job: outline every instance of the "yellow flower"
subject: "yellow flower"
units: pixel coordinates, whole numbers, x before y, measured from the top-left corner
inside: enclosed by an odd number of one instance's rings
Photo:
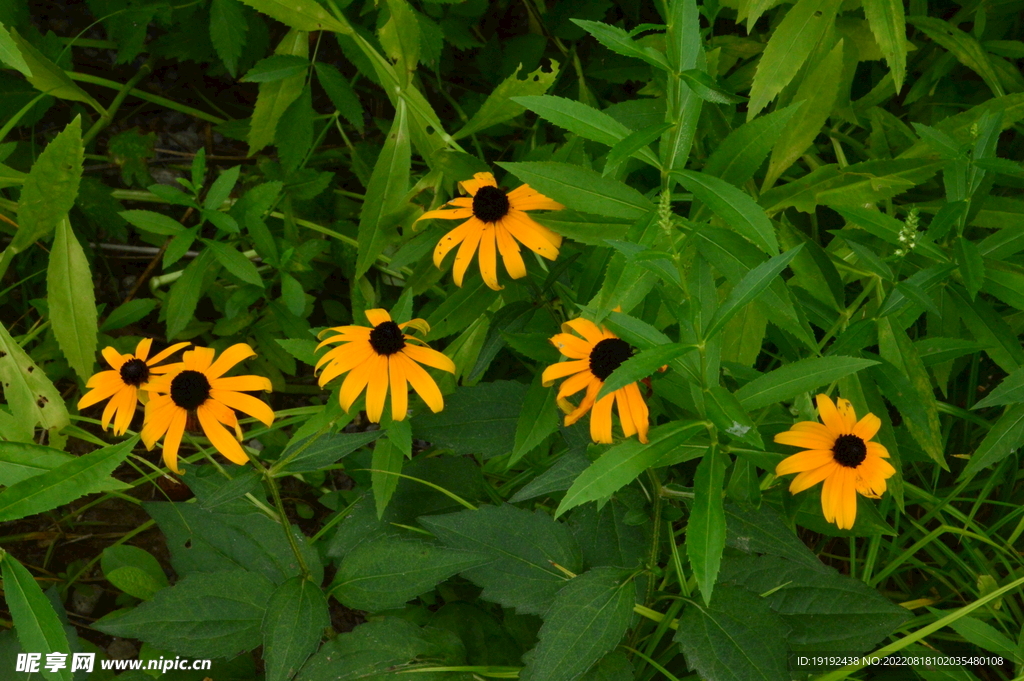
[[[556,379],[572,376],[562,383],[557,396],[559,406],[566,412],[565,425],[569,427],[593,407],[590,424],[590,433],[593,440],[599,443],[612,443],[612,404],[616,402],[624,436],[628,437],[638,433],[640,442],[648,443],[649,412],[636,382],[627,385],[595,401],[605,379],[633,354],[633,348],[606,329],[580,317],[562,325],[563,333],[557,334],[549,340],[571,361],[558,363],[545,368],[542,377],[543,385],[550,386]],[[575,407],[564,398],[585,389],[586,393],[580,405]],[[569,333],[570,329],[576,331],[583,339]]]
[[[495,291],[503,288],[498,284],[496,254],[500,252],[506,268],[513,280],[526,277],[526,268],[520,252],[520,243],[548,260],[556,260],[562,237],[540,225],[524,212],[528,210],[562,210],[564,206],[542,195],[527,185],[523,185],[508,193],[497,187],[492,173],[475,173],[474,179],[460,182],[461,188],[471,196],[455,198],[447,203],[455,209],[427,211],[419,219],[469,219],[445,235],[434,249],[434,263],[439,268],[445,256],[456,246],[462,243],[456,256],[453,271],[455,283],[460,287],[474,253],[479,246],[479,267],[485,283]]]
[[[807,449],[783,460],[776,468],[776,476],[799,473],[790,483],[790,492],[795,494],[824,481],[821,497],[822,508],[825,519],[836,524],[839,529],[850,529],[854,525],[857,507],[857,493],[877,500],[886,490],[886,480],[896,472],[887,460],[889,453],[881,443],[869,441],[877,434],[882,421],[870,412],[858,421],[852,403],[839,397],[836,406],[825,394],[819,394],[816,399],[821,423],[810,421],[796,423],[790,430],[777,434],[773,440],[777,443],[802,447]]]
[[[112,347],[105,347],[101,353],[112,370],[98,372],[89,378],[85,387],[92,389],[81,397],[78,403],[79,411],[109,398],[101,418],[102,429],[106,430],[113,416],[113,433],[119,436],[125,433],[134,415],[140,397],[145,401],[145,384],[152,374],[164,373],[173,370],[176,365],[156,366],[173,353],[191,344],[185,342],[172,345],[153,357],[148,358],[153,339],[140,340],[134,354],[121,355]]]
[[[254,375],[224,377],[225,373],[240,362],[256,354],[247,344],[239,343],[228,348],[215,360],[215,351],[210,348],[198,347],[183,354],[183,362],[172,371],[151,380],[144,388],[153,394],[145,409],[145,422],[140,436],[150,451],[163,436],[163,461],[173,472],[181,474],[177,462],[179,445],[187,424],[196,418],[203,432],[217,451],[236,464],[243,465],[249,460],[240,444],[242,433],[234,410],[239,410],[270,426],[275,418],[273,410],[264,402],[243,392],[272,389],[269,379]],[[231,426],[235,432],[234,439],[224,426]]]
[[[355,325],[329,328],[320,334],[333,330],[337,334],[326,339],[318,346],[317,351],[330,343],[343,343],[324,354],[317,362],[316,369],[326,366],[319,378],[320,387],[348,371],[339,394],[340,405],[347,412],[361,393],[366,389],[366,411],[370,422],[380,423],[389,386],[391,391],[392,416],[393,420],[404,420],[408,410],[408,383],[417,392],[431,410],[436,413],[443,409],[443,398],[434,380],[419,364],[422,364],[454,374],[456,369],[451,359],[429,347],[412,345],[423,342],[403,333],[404,328],[409,327],[428,333],[430,326],[421,318],[398,324],[393,322],[387,310],[371,309],[365,313],[373,328]]]

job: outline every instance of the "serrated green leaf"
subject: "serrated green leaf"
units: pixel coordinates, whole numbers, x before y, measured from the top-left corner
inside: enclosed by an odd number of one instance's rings
[[[804,247],[801,243],[795,247],[750,270],[735,286],[714,314],[703,333],[704,338],[711,338],[724,327],[730,318],[763,293]]]
[[[340,74],[336,68],[328,64],[319,61],[314,64],[318,79],[332,103],[342,116],[362,134],[364,130],[364,114],[363,107],[348,81]]]
[[[542,614],[547,610],[556,594],[566,583],[568,577],[554,563],[573,573],[581,572],[582,560],[579,547],[566,526],[539,510],[533,513],[508,505],[498,506],[484,506],[476,510],[445,515],[421,516],[418,522],[451,548],[488,554],[494,558],[492,562],[463,572],[463,576],[483,588],[482,598],[516,609],[519,613]]]
[[[802,101],[794,104],[758,117],[733,130],[714,150],[703,167],[702,173],[717,177],[739,188],[753,177],[792,118],[803,106]],[[693,219],[700,220],[702,213],[693,214]]]
[[[5,599],[14,624],[14,629],[23,650],[41,653],[44,661],[49,653],[67,653],[70,649],[66,633],[51,602],[43,592],[29,571],[9,553],[3,552],[0,556],[0,571],[3,579]],[[56,671],[43,670],[39,673],[49,681],[71,681],[70,665]]]
[[[610,217],[636,220],[655,210],[654,204],[632,187],[612,179],[603,177],[594,171],[567,163],[549,162],[518,162],[497,164],[541,193],[572,209]]]
[[[101,555],[101,565],[104,575],[109,582],[124,592],[142,600],[151,600],[159,590],[167,587],[169,583],[161,565],[153,555],[138,547],[127,545],[117,545],[105,548]]]
[[[980,471],[1001,461],[1015,452],[1024,442],[1024,405],[1018,404],[1007,408],[1003,414],[974,451],[966,467],[959,477],[960,481],[969,479]]]
[[[701,201],[724,220],[738,233],[748,239],[769,255],[778,255],[779,249],[774,228],[762,208],[747,194],[724,180],[705,173],[698,173],[687,171],[676,171],[672,174]]]
[[[305,70],[280,80],[260,83],[256,105],[252,116],[248,135],[249,151],[250,156],[254,154],[273,142],[279,120],[287,109],[300,95],[305,85]],[[290,57],[308,61],[309,42],[307,34],[300,30],[291,30],[281,41],[275,51],[275,56]],[[246,0],[246,3],[261,11],[267,11],[257,5],[286,6],[276,0]],[[330,18],[323,9],[312,0],[300,0],[294,7],[302,7],[308,4],[314,7],[326,17]]]
[[[600,399],[617,390],[651,375],[662,366],[667,364],[684,354],[696,349],[697,345],[676,343],[670,343],[643,350],[625,361],[605,379],[596,399]]]
[[[132,299],[112,310],[100,326],[99,330],[105,332],[120,329],[144,318],[157,307],[157,300],[150,298]]]
[[[726,541],[726,523],[724,509],[724,479],[728,456],[715,445],[711,445],[698,464],[694,477],[694,501],[686,533],[686,551],[705,605],[711,601]]]
[[[26,479],[39,475],[71,461],[73,457],[58,450],[40,445],[27,443],[5,441],[0,443],[0,485],[9,486]]]
[[[445,399],[445,410],[436,414],[422,414],[415,419],[413,426],[416,436],[430,442],[436,446],[451,449],[458,454],[477,454],[486,459],[510,453],[515,446],[515,435],[528,386],[514,381],[498,381],[474,386],[461,386]]]
[[[878,45],[890,69],[896,92],[901,92],[906,73],[906,56],[907,52],[905,16],[903,3],[899,0],[862,0],[863,11]]]
[[[41,92],[64,100],[84,102],[88,104],[96,110],[103,110],[95,99],[74,83],[66,73],[20,35],[13,27],[9,27],[9,33],[32,75],[26,77],[33,86]]]
[[[576,679],[619,643],[630,623],[635,596],[635,590],[628,571],[610,567],[598,567],[574,578],[559,591],[544,618],[544,623],[538,633],[538,644],[529,654],[519,678],[525,681],[572,681]]]
[[[123,484],[109,478],[110,473],[127,457],[138,440],[137,436],[116,445],[106,447],[76,458],[49,471],[29,478],[8,487],[0,493],[0,521],[13,520],[50,510],[91,493],[117,488],[124,488]]]
[[[718,104],[735,104],[747,101],[746,98],[734,94],[725,89],[704,71],[697,69],[688,69],[680,72],[679,76],[695,94],[705,101]]]
[[[641,45],[632,39],[623,29],[599,22],[572,18],[572,22],[586,31],[608,49],[624,56],[640,59],[662,70],[668,70],[668,63],[664,55],[651,47]]]
[[[327,599],[319,586],[298,575],[278,586],[269,599],[261,627],[267,681],[288,681],[297,673],[309,656],[317,651],[325,630],[331,625]]]
[[[986,270],[983,258],[976,244],[962,236],[954,244],[953,253],[964,282],[965,288],[972,299],[976,297],[986,278]]]
[[[973,36],[960,30],[939,18],[923,16],[907,17],[908,22],[926,34],[934,41],[954,55],[963,65],[977,73],[991,90],[995,97],[1004,97],[1005,92],[1000,79],[984,49]]]
[[[494,559],[490,554],[455,550],[416,540],[384,537],[376,540],[362,543],[346,554],[331,587],[331,594],[340,602],[349,607],[372,612],[403,607],[406,602],[432,589],[441,582],[456,574],[486,564]]]
[[[873,360],[852,357],[828,356],[802,359],[785,365],[751,381],[736,391],[736,395],[745,409],[750,410],[764,407],[802,394],[878,363]]]
[[[241,5],[237,0],[212,0],[210,7],[210,37],[214,48],[232,77],[236,76],[239,59],[245,46],[249,27]]]
[[[47,269],[47,297],[54,334],[64,355],[81,380],[85,381],[92,375],[97,344],[98,327],[96,303],[93,282],[87,258],[72,229],[69,221],[66,217],[59,221]]]
[[[0,60],[6,65],[19,71],[27,78],[31,78],[32,74],[26,61],[7,28],[0,24]]]
[[[246,4],[260,12],[273,18],[296,30],[307,32],[326,30],[341,33],[349,33],[350,29],[336,19],[325,9],[314,0],[242,0]]]
[[[268,602],[274,591],[274,584],[260,573],[237,570],[188,575],[172,587],[160,591],[149,601],[143,603],[127,613],[116,612],[94,623],[95,628],[110,635],[141,640],[159,649],[167,650],[179,655],[202,658],[231,657],[254,648],[261,643],[260,630]]]
[[[525,111],[525,107],[512,101],[514,97],[544,94],[549,89],[558,74],[559,68],[558,62],[551,59],[551,72],[545,72],[540,68],[528,74],[525,79],[519,79],[520,64],[513,73],[494,89],[474,115],[470,119],[465,126],[453,135],[454,140],[465,137],[516,117]]]

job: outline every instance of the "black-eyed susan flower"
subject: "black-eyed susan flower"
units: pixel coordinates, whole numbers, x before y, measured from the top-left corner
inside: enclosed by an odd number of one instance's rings
[[[158,365],[174,353],[191,344],[186,342],[174,344],[150,358],[152,338],[139,341],[134,354],[121,355],[112,347],[104,347],[101,354],[112,369],[98,372],[88,379],[86,387],[91,389],[77,402],[79,410],[92,406],[104,400],[110,399],[101,416],[101,426],[105,431],[113,418],[113,433],[118,436],[123,435],[129,426],[140,398],[145,399],[145,391],[143,387],[152,375],[172,371],[176,365]]]
[[[596,400],[605,379],[633,354],[633,347],[606,329],[582,318],[563,323],[562,332],[549,339],[570,361],[557,363],[546,368],[542,375],[542,383],[549,387],[556,379],[565,378],[557,395],[558,405],[566,412],[565,425],[570,426],[591,409],[590,432],[593,441],[600,443],[612,443],[612,404],[617,404],[623,434],[628,437],[638,433],[640,442],[648,443],[649,412],[636,382],[630,384]],[[566,398],[586,388],[586,393],[578,406],[572,405]],[[568,332],[572,330],[578,333],[582,338]]]
[[[856,516],[858,493],[877,500],[886,490],[886,480],[896,472],[886,459],[890,456],[887,449],[879,443],[869,441],[877,434],[882,421],[870,412],[858,421],[852,403],[840,397],[835,405],[827,395],[818,394],[816,400],[822,423],[807,421],[794,424],[791,429],[775,436],[776,443],[806,448],[777,464],[776,476],[799,473],[790,483],[790,492],[795,494],[824,481],[821,497],[822,508],[825,519],[836,524],[840,530],[853,528]]]
[[[454,374],[456,369],[451,359],[427,346],[422,341],[402,332],[407,326],[427,334],[430,327],[423,319],[415,319],[399,324],[393,321],[387,311],[382,309],[370,309],[365,313],[372,327],[354,325],[330,328],[323,331],[320,336],[332,331],[336,334],[321,342],[317,350],[334,343],[343,343],[324,354],[317,362],[317,371],[326,365],[319,377],[321,387],[347,371],[339,395],[340,406],[347,412],[361,393],[366,389],[366,411],[370,422],[380,423],[389,387],[391,394],[392,419],[403,420],[408,412],[408,384],[416,391],[434,413],[443,410],[443,397],[433,378],[420,365],[425,365]]]
[[[428,211],[417,219],[469,219],[442,237],[434,251],[434,263],[438,268],[447,254],[458,245],[453,272],[455,284],[460,287],[474,253],[479,249],[479,268],[484,281],[491,289],[498,290],[502,288],[498,283],[496,256],[499,252],[512,279],[526,277],[526,267],[520,252],[520,243],[548,260],[556,260],[561,242],[561,236],[535,222],[525,211],[532,210],[562,210],[564,206],[542,195],[527,185],[523,185],[507,193],[498,187],[492,173],[475,173],[474,179],[460,182],[461,188],[471,196],[455,198],[447,203],[455,208]]]
[[[227,348],[215,361],[215,351],[210,348],[198,347],[183,354],[183,361],[172,371],[152,379],[144,388],[150,392],[150,400],[146,405],[144,425],[140,436],[148,449],[152,450],[159,439],[163,436],[163,460],[170,469],[180,474],[177,463],[179,446],[187,424],[192,425],[195,421],[217,451],[236,464],[245,464],[249,459],[240,444],[242,433],[234,410],[240,411],[270,426],[276,416],[268,404],[244,392],[272,390],[269,378],[253,375],[225,377],[225,373],[240,362],[256,354],[248,344],[240,343]],[[234,429],[235,438],[225,429],[225,425]]]

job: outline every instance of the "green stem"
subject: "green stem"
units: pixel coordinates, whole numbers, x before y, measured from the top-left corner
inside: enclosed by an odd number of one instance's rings
[[[83,138],[83,145],[87,146],[100,132],[112,123],[114,116],[124,101],[135,86],[153,70],[153,58],[149,58],[133,77],[122,86],[112,102],[105,111],[86,133]]]
[[[337,420],[337,417],[323,426],[312,436],[305,442],[284,458],[277,461],[269,470],[270,475],[276,477],[280,470],[281,470],[313,444],[333,427]]]
[[[275,479],[270,469],[264,467],[262,463],[247,450],[242,447],[252,463],[263,476],[266,484],[270,490],[276,508],[279,514],[282,527],[291,548],[296,558],[304,579],[312,580],[311,573],[302,554],[294,535]]]
[[[169,99],[148,93],[144,91],[132,88],[128,94],[137,98],[175,110],[218,125],[227,121],[202,111],[179,103]],[[122,84],[111,80],[88,74],[67,71],[66,74],[73,80],[92,84],[117,90],[122,89]]]

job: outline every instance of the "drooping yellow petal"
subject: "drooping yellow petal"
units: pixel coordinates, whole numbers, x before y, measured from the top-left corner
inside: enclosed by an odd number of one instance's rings
[[[442,394],[433,379],[424,369],[402,353],[397,353],[391,356],[401,362],[406,378],[416,392],[434,413],[440,412],[444,406]]]
[[[207,378],[211,380],[219,378],[229,370],[242,361],[256,355],[255,351],[247,343],[237,343],[225,349],[217,359],[211,364],[206,372]]]
[[[376,354],[371,345],[367,342],[358,344],[354,343],[347,346],[341,346],[345,348],[351,348],[351,351],[341,354],[326,367],[319,377],[319,385],[322,387],[335,378],[367,361]]]
[[[178,465],[178,455],[181,439],[183,435],[187,419],[187,414],[184,409],[176,408],[172,415],[164,437],[162,453],[165,464],[175,473],[180,475],[181,471]]]
[[[124,389],[121,394],[121,405],[115,416],[113,428],[113,433],[117,436],[123,435],[127,430],[135,414],[138,400],[136,387],[128,385]]]
[[[388,356],[380,355],[368,361],[372,368],[367,384],[366,411],[369,421],[373,423],[379,423],[382,417],[389,384],[388,361]]]
[[[842,466],[836,465],[831,474],[824,479],[821,495],[821,502],[823,515],[828,522],[836,522],[837,510],[839,503],[841,492],[841,481],[842,471],[845,470]]]
[[[399,324],[399,328],[404,330],[409,327],[420,332],[427,335],[430,331],[430,326],[424,319],[416,318]],[[412,339],[407,336],[405,336],[408,341]]]
[[[390,384],[392,411],[392,418],[397,421],[404,420],[408,412],[408,389],[404,367],[404,362],[400,359],[394,359],[402,353],[397,353],[388,359],[388,369]]]
[[[600,399],[595,403],[591,412],[590,423],[590,432],[592,440],[597,443],[604,443],[609,444],[613,442],[612,433],[612,411],[614,394],[610,394]]]
[[[802,472],[816,469],[829,463],[835,460],[831,450],[806,450],[808,451],[799,452],[788,457],[779,463],[776,468],[775,474],[779,476]]]
[[[594,377],[588,386],[586,394],[580,404],[565,417],[564,424],[567,427],[571,426],[590,410],[593,405],[600,390],[602,383]]]
[[[522,211],[533,210],[560,210],[565,209],[563,205],[539,193],[528,185],[524,184],[508,193],[508,197],[510,205],[514,209]]]
[[[81,397],[77,405],[79,410],[85,409],[111,397],[125,386],[118,373],[113,371],[106,371],[93,375],[89,380],[86,386],[94,388]]]
[[[549,341],[564,355],[573,359],[589,359],[592,346],[585,341],[575,336],[565,333],[560,333],[553,336]]]
[[[203,405],[219,422],[227,426],[235,431],[235,438],[241,442],[243,434],[237,418],[236,412],[227,406],[215,400],[207,400]]]
[[[457,286],[461,286],[466,272],[479,244],[481,236],[485,228],[481,221],[480,228],[472,230],[465,238],[460,246],[456,256],[453,268],[453,279]]]
[[[631,405],[624,390],[620,389],[613,392],[619,416],[620,423],[625,437],[630,437],[636,433],[635,419],[633,417]]]
[[[631,408],[638,434],[638,438],[641,443],[648,443],[649,419],[649,410],[644,400],[639,387],[636,383],[631,383],[623,388],[631,404]]]
[[[377,308],[375,309],[365,310],[365,314],[371,325],[371,326],[375,327],[381,324],[392,320],[390,315],[385,309]]]
[[[805,490],[821,482],[831,475],[838,466],[835,462],[831,462],[816,469],[807,470],[794,477],[790,484],[789,490],[791,494],[796,494]]]
[[[542,384],[549,387],[555,380],[585,371],[589,371],[589,360],[585,359],[567,361],[561,362],[546,367],[542,375]]]
[[[118,409],[121,408],[123,397],[123,388],[128,386],[122,386],[122,390],[120,390],[110,399],[101,415],[101,427],[104,431],[108,428],[113,416]]]
[[[847,470],[842,478],[841,496],[840,499],[841,519],[837,518],[837,526],[841,529],[851,529],[854,525],[856,517],[857,507],[857,494],[855,478],[852,470]]]
[[[166,348],[149,359],[148,358],[147,363],[151,368],[179,350],[189,346],[192,343],[186,342],[181,342],[172,345]]]
[[[270,392],[272,389],[272,385],[269,379],[265,377],[253,375],[246,375],[242,376],[224,377],[211,380],[211,388],[221,390],[239,391],[243,392],[256,391]]]
[[[853,434],[856,435],[866,442],[872,439],[878,432],[882,424],[881,419],[872,413],[868,413],[856,423],[852,430]]]
[[[113,348],[108,346],[100,352],[109,365],[115,370],[119,370],[124,362],[131,358],[131,355],[122,355]]]
[[[456,371],[456,367],[453,361],[442,353],[431,348],[410,345],[406,345],[398,354],[404,354],[416,362],[434,368],[454,374]]]
[[[261,400],[244,393],[225,390],[210,389],[210,398],[251,416],[268,426],[272,425],[275,415],[271,407]]]
[[[498,248],[503,260],[505,267],[509,274],[514,279],[519,279],[525,277],[527,273],[526,267],[518,243],[511,235],[501,222],[497,222],[494,226]]]
[[[248,458],[238,441],[226,430],[216,418],[213,412],[205,407],[207,405],[201,405],[197,410],[197,414],[200,424],[204,433],[216,450],[234,463],[242,465],[248,462]]]
[[[566,379],[560,386],[556,397],[560,399],[573,395],[587,387],[593,382],[598,380],[589,370],[578,373]]]
[[[479,247],[479,266],[482,278],[489,288],[493,290],[501,290],[503,287],[498,284],[496,251],[495,228],[493,225],[488,225],[481,233],[481,237]]]
[[[816,396],[816,401],[820,417],[825,426],[836,436],[847,433],[845,426],[845,422],[832,401],[827,395],[820,394]]]
[[[352,369],[343,381],[339,394],[339,402],[341,407],[347,412],[366,386],[369,379],[372,365],[371,361],[365,361]]]
[[[483,223],[476,218],[472,217],[464,223],[456,227],[441,238],[435,247],[433,255],[433,261],[436,267],[440,268],[445,256],[453,249],[465,240],[473,231],[482,229]]]
[[[506,228],[514,238],[531,250],[549,260],[555,260],[558,255],[558,246],[553,243],[554,239],[560,242],[560,237],[538,224],[526,214],[519,211],[510,210],[508,214],[500,220],[502,226]]]

